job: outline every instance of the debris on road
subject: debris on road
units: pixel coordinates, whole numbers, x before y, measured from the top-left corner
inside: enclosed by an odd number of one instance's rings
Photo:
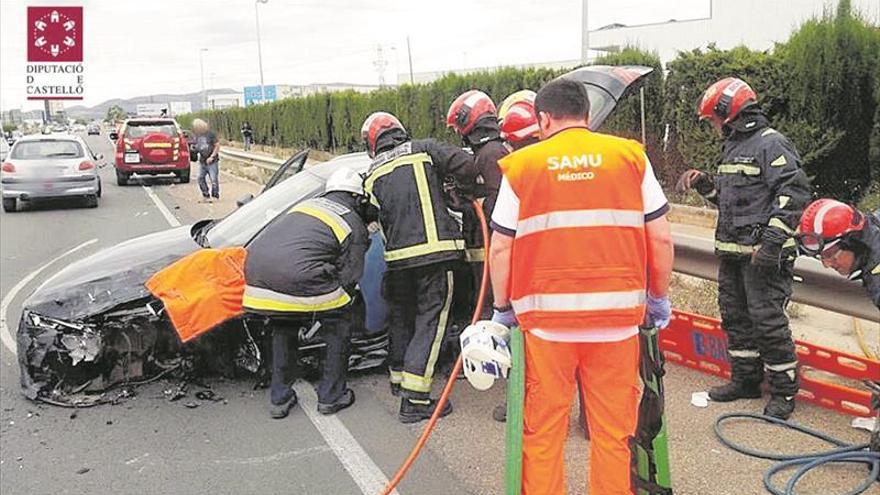
[[[696,407],[704,408],[708,407],[709,403],[709,396],[707,392],[703,391],[701,392],[696,392],[692,393],[691,400],[691,404]]]
[[[81,475],[89,472],[92,469],[85,467],[83,467],[76,471],[76,474]]]

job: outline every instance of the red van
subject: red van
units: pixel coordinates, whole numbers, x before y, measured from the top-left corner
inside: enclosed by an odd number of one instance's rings
[[[181,183],[188,183],[190,179],[190,154],[186,137],[175,120],[168,118],[133,118],[126,121],[115,134],[116,140],[115,167],[118,186],[127,185],[132,174],[145,175],[173,174],[177,176]]]

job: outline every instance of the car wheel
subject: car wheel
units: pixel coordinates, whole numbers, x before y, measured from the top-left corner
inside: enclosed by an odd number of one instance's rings
[[[5,212],[16,212],[16,198],[2,198],[2,207]]]
[[[98,205],[98,196],[96,195],[90,195],[86,196],[86,207],[89,208],[96,208]]]
[[[130,176],[126,173],[118,170],[116,171],[117,183],[119,186],[123,186],[127,185]]]
[[[179,178],[180,183],[189,183],[190,181],[190,170],[188,169],[177,173],[177,177]]]

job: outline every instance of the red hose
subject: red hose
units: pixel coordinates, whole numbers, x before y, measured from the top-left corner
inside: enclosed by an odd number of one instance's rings
[[[381,493],[381,495],[388,495],[397,487],[421,452],[431,434],[448,399],[454,386],[456,379],[462,368],[462,359],[460,354],[435,406],[435,410],[422,433],[406,459]],[[484,242],[485,258],[483,265],[483,270],[481,284],[476,306],[472,317],[471,325],[479,321],[488,287],[489,275],[489,263],[488,248],[489,232],[487,222],[482,208],[478,201],[473,201],[473,207],[479,219]]]

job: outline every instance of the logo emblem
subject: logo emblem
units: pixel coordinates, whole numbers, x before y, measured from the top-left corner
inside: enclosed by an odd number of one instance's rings
[[[28,7],[28,62],[83,62],[83,7]]]

